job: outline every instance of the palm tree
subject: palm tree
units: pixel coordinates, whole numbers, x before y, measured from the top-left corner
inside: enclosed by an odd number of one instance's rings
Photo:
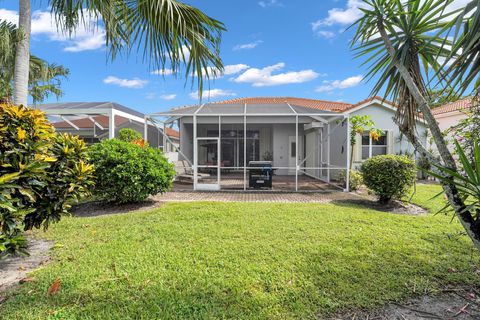
[[[176,74],[184,64],[186,79],[193,73],[198,77],[192,77],[192,85],[195,80],[201,93],[204,80],[215,76],[223,71],[223,65],[219,55],[221,33],[226,30],[221,22],[210,17],[194,7],[174,0],[49,0],[48,4],[55,18],[60,31],[71,35],[82,23],[91,28],[96,27],[88,24],[91,18],[101,22],[106,34],[106,44],[109,50],[108,59],[113,61],[120,53],[129,54],[132,50],[142,51],[144,61],[148,62],[151,68],[164,70],[169,68]],[[30,9],[30,0],[19,0],[19,28],[24,36],[17,47],[15,59],[14,92],[14,103],[19,104],[27,104],[28,79],[29,43],[31,18]]]
[[[446,40],[445,33],[454,26],[454,17],[459,12],[446,10],[446,6],[452,2],[451,0],[415,0],[406,2],[401,0],[366,0],[363,10],[364,16],[355,23],[357,30],[351,44],[359,57],[367,57],[366,63],[369,64],[369,79],[378,76],[372,95],[381,91],[395,101],[398,107],[395,119],[401,131],[413,145],[416,151],[429,160],[435,167],[444,166],[452,171],[456,171],[456,164],[452,155],[448,148],[441,131],[430,109],[431,99],[429,95],[430,83],[449,86],[448,72],[438,60],[451,58],[449,47],[456,45]],[[458,218],[475,245],[480,249],[480,221],[465,205],[456,186],[447,179],[441,182],[445,193]],[[421,113],[430,130],[441,158],[437,159],[431,154],[416,136],[415,123]],[[446,173],[437,170],[438,175]]]
[[[61,84],[61,78],[68,77],[69,70],[61,65],[51,64],[35,56],[30,56],[29,69],[28,94],[33,97],[33,102],[35,103],[44,101],[48,96],[52,94],[58,97],[62,95]],[[13,84],[14,66],[16,47],[21,38],[15,25],[4,21],[0,21],[0,102],[11,102],[11,98],[13,94]]]

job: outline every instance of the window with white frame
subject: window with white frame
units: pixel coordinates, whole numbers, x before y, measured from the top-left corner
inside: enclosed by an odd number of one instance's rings
[[[376,140],[372,139],[369,131],[365,131],[362,135],[362,160],[364,160],[377,155],[384,155],[388,153],[388,143],[387,139],[388,131],[382,131],[380,137]]]

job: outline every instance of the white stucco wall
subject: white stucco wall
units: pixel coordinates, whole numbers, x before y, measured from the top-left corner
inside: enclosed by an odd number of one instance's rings
[[[467,118],[467,116],[465,113],[458,111],[453,111],[455,112],[451,112],[442,114],[435,116],[441,130],[444,131],[452,127],[453,126],[457,125],[460,120]]]

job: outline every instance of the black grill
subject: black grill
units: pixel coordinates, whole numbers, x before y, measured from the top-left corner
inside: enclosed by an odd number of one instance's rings
[[[257,189],[262,188],[272,188],[272,178],[273,174],[272,163],[271,161],[249,161],[249,187]]]

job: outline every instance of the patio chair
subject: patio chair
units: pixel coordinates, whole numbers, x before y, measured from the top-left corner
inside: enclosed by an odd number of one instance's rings
[[[176,178],[179,182],[189,182],[193,183],[194,178],[194,174],[192,168],[191,168],[186,160],[183,160],[175,162],[175,168],[174,166],[176,173],[177,173]],[[198,173],[198,179],[200,180],[204,178],[209,177],[210,175],[206,173]]]

